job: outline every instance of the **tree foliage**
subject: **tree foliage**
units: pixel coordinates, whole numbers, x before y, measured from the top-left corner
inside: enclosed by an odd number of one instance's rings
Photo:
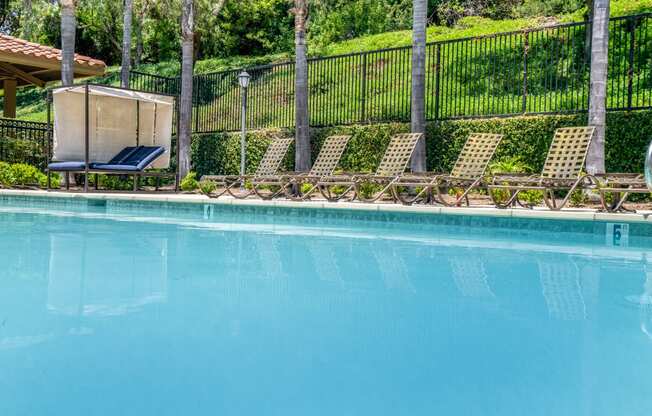
[[[219,58],[237,55],[262,55],[293,51],[294,21],[291,11],[292,2],[287,0],[209,0],[195,0],[196,8],[195,55],[196,59]],[[308,27],[308,42],[314,51],[332,43],[361,36],[411,28],[412,0],[311,0]],[[180,57],[180,34],[181,0],[134,0],[132,55],[138,62],[151,63],[166,61],[178,61]],[[101,58],[111,65],[120,63],[122,51],[123,0],[76,0],[78,26],[76,48],[79,53]],[[431,24],[454,25],[461,17],[473,15],[495,18],[573,11],[583,6],[586,0],[428,0],[428,17]],[[28,37],[33,41],[58,47],[60,43],[60,9],[58,0],[12,0],[11,12],[4,24],[4,30],[15,36]],[[28,10],[25,4],[32,4]]]

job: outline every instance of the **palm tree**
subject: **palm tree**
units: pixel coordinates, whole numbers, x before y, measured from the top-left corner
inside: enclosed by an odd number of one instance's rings
[[[32,21],[33,17],[33,13],[32,0],[23,0],[23,15],[21,18],[22,34],[22,38],[31,42],[32,38],[32,27],[33,23]]]
[[[306,36],[306,25],[308,17],[308,0],[294,0],[294,5],[293,12],[295,16],[295,53],[296,57],[295,70],[295,115],[296,129],[295,144],[296,148],[295,157],[295,171],[301,172],[309,170],[311,159],[309,123],[308,96],[308,70]]]
[[[192,105],[193,85],[194,29],[195,9],[193,0],[182,0],[182,16],[181,23],[182,45],[181,84],[180,105],[179,109],[180,111],[178,131],[179,149],[179,171],[181,177],[185,177],[190,170],[191,164],[190,156],[191,136]]]
[[[587,157],[587,171],[592,174],[605,173],[605,139],[606,117],[606,97],[608,62],[610,0],[594,0],[593,11],[591,50],[590,83],[590,94],[588,124],[597,127]]]
[[[136,44],[135,48],[134,65],[136,68],[140,65],[142,61],[143,49],[143,28],[144,20],[147,9],[147,0],[141,0],[137,5],[137,9],[135,27],[135,36]]]
[[[61,48],[62,52],[61,71],[61,78],[63,85],[71,85],[74,81],[74,65],[75,43],[76,22],[75,13],[75,4],[74,0],[60,0],[61,10]]]
[[[121,85],[124,89],[129,87],[129,81],[131,61],[131,36],[132,26],[133,4],[133,0],[124,0],[123,27],[122,54],[121,79]]]
[[[425,109],[426,56],[426,46],[427,0],[413,0],[413,37],[412,60],[411,126],[412,133],[425,133],[426,126]],[[416,146],[411,163],[412,172],[421,172],[426,170],[426,147],[425,138],[422,138]]]

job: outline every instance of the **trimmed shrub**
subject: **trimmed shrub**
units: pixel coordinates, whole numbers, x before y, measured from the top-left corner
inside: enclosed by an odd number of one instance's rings
[[[13,171],[10,164],[5,162],[0,162],[0,186],[7,187],[11,187],[15,183],[15,179]]]
[[[23,186],[38,186],[43,188],[47,187],[47,175],[42,172],[35,167],[30,165],[21,163],[11,164],[0,161],[0,186],[4,187]],[[61,177],[56,173],[51,173],[51,188],[58,188],[60,185]]]
[[[180,186],[181,190],[185,192],[192,192],[198,189],[199,185],[199,184],[196,178],[197,175],[196,172],[189,172],[183,180],[181,181]]]
[[[207,180],[203,180],[198,183],[199,190],[201,191],[202,195],[203,194],[210,197],[217,187],[216,183],[212,181]]]
[[[11,164],[11,168],[13,175],[14,185],[24,186],[35,185],[45,185],[47,181],[47,176],[35,167],[27,164],[21,163]]]

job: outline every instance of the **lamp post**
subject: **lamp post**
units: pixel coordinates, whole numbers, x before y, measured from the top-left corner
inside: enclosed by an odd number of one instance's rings
[[[240,171],[240,175],[243,176],[245,175],[246,150],[246,122],[247,100],[247,92],[250,80],[250,76],[245,70],[238,75],[238,81],[241,88],[242,101],[241,116],[241,150]],[[244,187],[244,183],[240,185]]]

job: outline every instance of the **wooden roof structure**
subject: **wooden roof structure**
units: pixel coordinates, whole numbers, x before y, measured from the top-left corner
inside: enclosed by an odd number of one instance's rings
[[[61,63],[61,50],[10,36],[0,33],[0,80],[15,79],[18,86],[27,85],[33,85],[44,87],[46,82],[60,79]],[[105,74],[106,65],[103,61],[86,56],[75,54],[74,65],[74,77],[96,76]]]

